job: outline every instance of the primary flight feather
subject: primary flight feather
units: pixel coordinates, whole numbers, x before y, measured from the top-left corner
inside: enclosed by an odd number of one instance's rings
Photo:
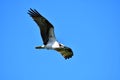
[[[62,44],[57,41],[54,33],[54,28],[52,24],[45,18],[35,9],[31,9],[31,7],[29,11],[28,9],[28,13],[33,19],[37,24],[40,30],[40,32],[43,42],[44,45],[40,46],[37,46],[36,49],[49,49],[58,51],[65,59],[68,59],[72,57],[73,56],[73,52],[72,49]]]

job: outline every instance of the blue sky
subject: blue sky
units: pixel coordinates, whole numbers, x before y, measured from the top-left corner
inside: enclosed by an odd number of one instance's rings
[[[53,0],[26,0],[22,1],[10,0],[0,0],[0,7],[1,13],[0,11],[1,24],[0,35],[1,37],[0,42],[1,46],[0,55],[0,80],[120,80],[120,0],[59,0],[61,1]],[[30,8],[36,9],[53,24],[55,28],[56,38],[57,36],[58,41],[72,48],[74,52],[74,56],[69,60],[65,60],[60,54],[55,51],[49,50],[36,50],[34,46],[42,45],[42,40],[40,36],[38,27],[32,19],[27,13],[27,11]]]

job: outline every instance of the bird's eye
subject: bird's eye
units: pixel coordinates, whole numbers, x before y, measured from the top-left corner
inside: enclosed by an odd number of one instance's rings
[[[59,46],[62,46],[60,43]]]

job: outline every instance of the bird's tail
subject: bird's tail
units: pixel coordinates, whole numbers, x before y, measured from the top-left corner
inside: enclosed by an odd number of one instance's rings
[[[39,46],[35,47],[35,49],[44,49],[44,47],[42,46]]]

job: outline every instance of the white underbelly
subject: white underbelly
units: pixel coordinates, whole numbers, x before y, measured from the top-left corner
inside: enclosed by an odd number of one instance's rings
[[[47,42],[49,43],[45,46],[48,50],[49,49],[59,48],[59,44],[56,40],[55,42],[49,42],[51,43]]]

